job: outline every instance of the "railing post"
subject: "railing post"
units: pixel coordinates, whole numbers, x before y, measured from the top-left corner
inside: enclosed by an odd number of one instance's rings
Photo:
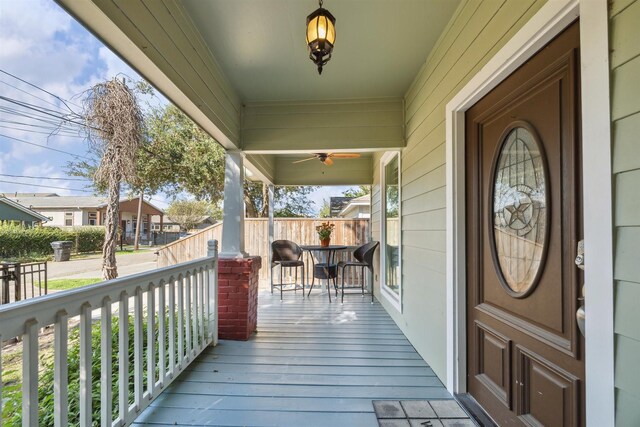
[[[38,426],[38,321],[33,317],[25,322],[25,328],[23,336],[22,383],[22,423],[23,427]]]
[[[208,248],[207,255],[214,258],[213,263],[213,268],[209,268],[208,293],[208,319],[209,333],[214,347],[218,342],[218,244],[217,240],[208,240]]]

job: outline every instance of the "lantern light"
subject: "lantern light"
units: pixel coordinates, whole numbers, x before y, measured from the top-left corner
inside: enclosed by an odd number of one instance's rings
[[[336,35],[335,28],[335,17],[327,10],[322,7],[324,0],[319,0],[319,8],[310,14],[307,18],[306,23],[307,21],[306,39],[309,50],[309,58],[317,65],[319,74],[321,74],[323,67],[331,58],[332,52],[335,42]]]

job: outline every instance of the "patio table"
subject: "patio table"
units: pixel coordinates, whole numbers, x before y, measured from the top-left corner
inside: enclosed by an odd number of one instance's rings
[[[345,250],[349,247],[342,245],[331,245],[327,246],[315,245],[302,245],[301,248],[310,253],[313,265],[313,270],[312,283],[307,296],[309,296],[314,285],[315,277],[326,279],[328,296],[331,303],[331,292],[329,286],[329,282],[331,278],[331,272],[332,268],[335,268],[335,274],[337,274],[337,264],[332,264],[332,262],[335,258],[335,252]],[[320,255],[325,261],[316,264],[313,260],[313,254],[314,252],[318,253],[320,260]],[[320,267],[322,269],[323,275],[316,275],[316,267]]]

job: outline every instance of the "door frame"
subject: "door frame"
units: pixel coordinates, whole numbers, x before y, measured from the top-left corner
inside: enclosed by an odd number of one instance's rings
[[[585,353],[586,425],[612,425],[615,418],[614,359],[613,239],[612,212],[611,127],[609,105],[608,13],[606,0],[549,0],[446,105],[446,249],[447,389],[452,393],[466,393],[466,261],[465,172],[465,112],[579,17],[581,22],[580,29],[582,160],[583,175],[584,233],[587,268],[584,273],[585,283],[594,284],[587,289],[587,304]],[[598,261],[589,264],[589,259]]]

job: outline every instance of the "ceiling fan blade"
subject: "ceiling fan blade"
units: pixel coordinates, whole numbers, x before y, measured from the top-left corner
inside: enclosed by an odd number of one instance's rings
[[[327,157],[324,161],[323,163],[328,166],[331,166],[333,164],[333,160],[329,157]]]
[[[357,153],[333,153],[329,155],[329,157],[336,158],[357,158],[361,157],[361,155]]]
[[[308,158],[292,162],[292,164],[294,164],[316,159],[316,157],[311,157],[309,158]]]

